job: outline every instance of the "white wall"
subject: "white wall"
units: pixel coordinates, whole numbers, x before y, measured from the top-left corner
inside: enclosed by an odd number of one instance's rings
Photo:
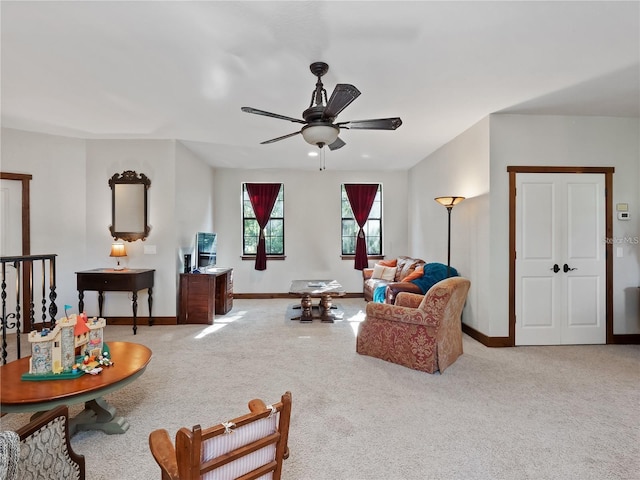
[[[234,291],[238,293],[286,293],[292,278],[337,278],[349,292],[361,292],[361,272],[353,269],[353,261],[340,259],[340,184],[347,182],[382,182],[384,197],[384,253],[390,258],[406,254],[446,264],[447,211],[432,199],[440,195],[461,195],[468,198],[452,210],[452,265],[473,282],[463,321],[488,336],[508,336],[508,165],[562,165],[615,166],[613,203],[629,203],[631,221],[614,221],[614,238],[633,240],[622,244],[623,258],[614,258],[614,334],[640,333],[637,287],[640,283],[639,245],[632,243],[639,234],[640,196],[640,127],[638,119],[504,115],[493,115],[475,125],[407,172],[373,172],[246,170],[220,169],[213,171],[175,141],[131,140],[81,140],[2,128],[2,171],[32,174],[32,253],[58,253],[58,305],[78,305],[74,271],[111,265],[109,232],[111,205],[108,178],[127,169],[145,173],[151,180],[149,217],[152,228],[148,240],[127,243],[130,268],[155,268],[154,316],[176,315],[176,284],[184,249],[192,248],[195,231],[210,230],[218,233],[218,265],[234,268]],[[285,261],[269,261],[267,271],[256,271],[252,261],[241,261],[241,183],[250,181],[285,183]],[[129,316],[131,311],[128,294],[108,293],[105,305],[105,315]],[[89,292],[85,299],[87,312],[97,311],[97,300]],[[140,294],[139,315],[147,315],[146,295]],[[156,245],[156,255],[144,255],[143,245]]]
[[[407,225],[407,172],[374,172],[314,171],[253,170],[217,169],[215,177],[214,202],[215,230],[218,234],[218,266],[234,267],[234,293],[287,293],[292,279],[336,279],[350,292],[362,292],[362,273],[353,268],[353,260],[341,260],[341,228],[340,187],[343,182],[383,183],[383,220],[385,224],[383,252],[389,257],[408,254]],[[265,271],[255,271],[254,261],[242,261],[241,190],[243,182],[271,182],[284,184],[285,234],[285,260],[269,260]]]
[[[508,334],[508,210],[508,175],[506,169],[508,165],[601,166],[615,166],[613,181],[613,203],[629,203],[631,221],[613,220],[614,239],[636,238],[640,235],[639,224],[640,205],[638,201],[640,157],[640,121],[636,118],[582,117],[568,116],[536,116],[495,114],[491,116],[491,268],[491,330],[487,334],[500,336]],[[640,333],[637,289],[640,272],[639,254],[640,245],[622,243],[623,257],[617,258],[614,251],[613,305],[614,315],[613,328],[615,334]]]
[[[108,228],[111,223],[111,192],[108,181],[113,174],[131,170],[147,175],[152,181],[148,192],[150,235],[145,241],[126,242],[127,256],[123,263],[130,268],[156,268],[153,296],[153,316],[175,316],[176,266],[177,246],[175,230],[175,142],[168,140],[92,140],[76,139],[2,128],[2,172],[31,173],[31,254],[57,254],[57,305],[60,316],[66,303],[77,309],[78,301],[75,271],[112,266],[116,263],[109,255],[112,240]],[[123,292],[107,292],[105,296],[104,316],[132,316],[130,294]],[[97,292],[85,292],[85,309],[89,315],[97,315]],[[148,313],[147,295],[141,292],[138,301],[138,314],[145,317]],[[154,245],[157,251],[156,255],[144,255],[144,245]]]
[[[189,252],[192,256],[192,264],[195,265],[195,233],[200,232],[214,232],[214,186],[215,170],[198,158],[194,154],[177,141],[176,146],[176,163],[175,167],[176,187],[176,244],[178,248],[176,262],[176,272],[182,272],[184,267],[183,255]]]
[[[441,148],[410,170],[409,179],[410,240],[409,253],[428,262],[447,263],[447,229],[448,217],[446,209],[433,199],[439,196],[465,196],[465,200],[453,208],[451,215],[451,266],[457,269],[462,276],[470,279],[471,287],[463,315],[463,322],[485,333],[490,329],[489,314],[489,286],[486,280],[490,275],[489,252],[489,186],[489,118],[487,117]]]
[[[196,231],[212,231],[218,233],[218,265],[234,268],[234,291],[238,293],[287,293],[291,280],[299,278],[335,278],[343,284],[348,292],[362,292],[361,272],[353,268],[353,260],[340,259],[340,184],[347,182],[374,182],[383,184],[384,253],[389,257],[408,254],[407,172],[339,172],[212,169],[179,143],[169,140],[94,140],[74,139],[2,128],[2,171],[33,174],[31,197],[32,253],[58,253],[58,307],[67,304],[78,306],[75,271],[113,266],[115,262],[109,255],[112,240],[108,228],[111,223],[111,191],[107,183],[113,174],[131,170],[147,175],[152,183],[148,191],[150,233],[146,241],[126,242],[128,256],[124,262],[129,268],[152,268],[156,269],[153,308],[154,316],[176,316],[178,274],[183,270],[182,254],[192,249]],[[242,261],[241,216],[241,184],[248,181],[285,183],[285,238],[286,260],[269,261],[267,271],[255,271],[253,261]],[[105,296],[104,315],[109,316],[131,316],[131,302],[128,293],[108,292]],[[85,309],[90,315],[97,314],[97,293],[85,292]],[[148,313],[146,293],[140,293],[138,314],[145,317]],[[154,255],[144,253],[144,245],[157,247]]]
[[[0,169],[4,172],[31,174],[30,190],[31,224],[31,254],[57,254],[56,262],[57,296],[56,304],[60,316],[65,304],[73,305],[77,312],[78,298],[75,280],[75,272],[85,268],[85,261],[87,245],[87,232],[85,221],[87,214],[86,200],[88,192],[85,158],[86,154],[84,140],[41,134],[3,128],[2,135]],[[40,306],[36,305],[36,316],[40,317]]]
[[[471,280],[472,285],[463,316],[464,323],[489,336],[508,336],[508,281],[508,165],[599,166],[615,166],[613,203],[629,203],[631,221],[614,220],[614,237],[622,248],[623,258],[614,258],[614,334],[640,333],[640,322],[638,310],[638,288],[640,276],[640,246],[636,242],[639,236],[640,196],[640,127],[638,118],[622,118],[512,115],[494,114],[473,126],[411,169],[409,177],[410,239],[410,253],[426,260],[446,263],[446,215],[443,208],[431,199],[437,196],[458,195],[469,197],[452,210],[452,243],[451,264]]]
[[[153,295],[153,316],[175,316],[175,261],[176,254],[175,223],[175,179],[174,173],[175,153],[175,142],[170,140],[87,140],[86,173],[85,183],[87,187],[86,206],[87,253],[82,268],[89,269],[114,266],[114,259],[109,257],[110,246],[113,241],[108,228],[111,223],[111,190],[107,181],[116,173],[122,173],[126,170],[132,170],[139,174],[143,173],[152,181],[148,193],[148,222],[152,229],[145,241],[125,242],[127,253],[124,265],[130,268],[155,268]],[[108,316],[132,316],[130,292],[107,292],[105,296],[103,315]],[[97,314],[97,293],[85,291],[85,309],[89,315]],[[138,297],[138,316],[148,316],[147,293],[141,292]],[[155,246],[156,254],[144,254],[144,246]]]

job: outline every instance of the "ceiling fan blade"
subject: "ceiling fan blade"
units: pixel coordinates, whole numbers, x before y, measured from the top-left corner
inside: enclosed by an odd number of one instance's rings
[[[385,130],[394,130],[401,126],[402,122],[398,116],[393,118],[377,119],[362,120],[342,122],[335,124],[337,126],[341,128],[352,129],[362,129]]]
[[[287,138],[292,137],[301,133],[301,131],[298,131],[293,133],[279,137],[269,140],[261,142],[261,144],[268,144],[276,142]]]
[[[337,84],[328,101],[323,114],[323,118],[335,118],[338,114],[358,97],[361,93],[355,86],[348,84]]]
[[[242,107],[241,109],[243,112],[261,115],[269,117],[281,119],[303,124],[308,123],[303,120],[298,119],[273,113],[257,109],[250,107]]]
[[[334,142],[328,145],[328,146],[331,151],[336,150],[346,145],[346,143],[338,137]]]

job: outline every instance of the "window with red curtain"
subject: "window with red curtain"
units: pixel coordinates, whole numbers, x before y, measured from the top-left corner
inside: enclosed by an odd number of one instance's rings
[[[367,256],[382,256],[382,185],[379,184],[377,193],[372,207],[364,227],[364,231],[367,244]],[[356,241],[359,228],[355,220],[347,194],[343,184],[341,190],[341,209],[342,213],[341,224],[341,252],[343,256],[355,255]]]
[[[381,184],[343,184],[342,242],[342,254],[355,254],[355,261],[354,268],[359,270],[368,267],[367,253],[381,255]],[[376,207],[375,219],[370,218],[375,203]],[[346,196],[349,208],[345,208],[344,196]],[[368,231],[372,235],[367,235]]]
[[[243,256],[256,256],[256,270],[266,270],[266,260],[268,255],[284,256],[284,188],[282,184],[246,183],[243,186]]]

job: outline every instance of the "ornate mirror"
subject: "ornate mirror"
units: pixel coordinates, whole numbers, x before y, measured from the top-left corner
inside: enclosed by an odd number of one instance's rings
[[[109,229],[114,240],[121,239],[125,241],[145,240],[151,230],[148,224],[147,191],[151,183],[148,177],[143,174],[138,174],[134,171],[129,170],[119,174],[114,174],[108,182],[112,190],[112,224]]]

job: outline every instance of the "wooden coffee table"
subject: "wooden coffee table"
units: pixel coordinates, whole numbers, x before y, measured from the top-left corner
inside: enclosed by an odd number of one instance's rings
[[[73,379],[34,381],[24,381],[20,377],[29,370],[29,356],[0,366],[0,411],[4,413],[13,413],[36,412],[35,416],[60,405],[85,404],[85,409],[70,421],[70,433],[83,430],[101,430],[108,434],[123,433],[129,428],[129,424],[124,418],[115,416],[115,409],[104,400],[103,396],[120,389],[143,374],[153,354],[150,349],[140,344],[125,342],[107,342],[114,365],[105,368],[97,375],[86,374]]]
[[[300,320],[300,322],[312,322],[314,318],[319,318],[322,322],[329,323],[334,323],[335,317],[331,310],[336,308],[332,302],[332,296],[344,296],[346,292],[344,288],[335,280],[293,280],[290,287],[289,292],[292,295],[301,296],[301,301],[300,305],[293,308],[301,308],[301,315],[293,318],[290,320]],[[313,305],[312,298],[320,298],[319,305]],[[318,309],[319,315],[315,316],[313,312],[314,308]]]

